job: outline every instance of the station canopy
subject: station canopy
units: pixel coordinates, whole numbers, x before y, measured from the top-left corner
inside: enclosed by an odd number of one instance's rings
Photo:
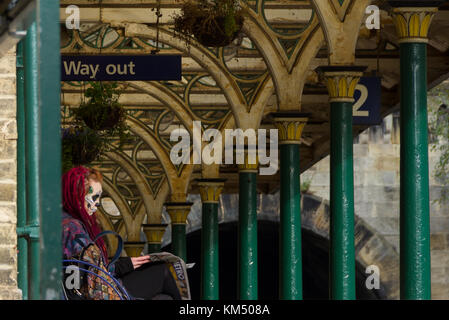
[[[310,1],[246,1],[242,4],[249,9],[242,32],[232,44],[223,48],[205,48],[193,40],[189,46],[173,33],[173,15],[181,9],[182,2],[170,0],[153,1],[145,0],[61,0],[61,54],[148,55],[157,48],[161,50],[156,54],[182,54],[182,81],[138,81],[120,82],[122,93],[120,100],[127,110],[128,123],[132,129],[133,141],[120,150],[106,153],[95,165],[99,166],[105,175],[105,189],[118,207],[133,214],[139,214],[143,206],[152,206],[145,199],[164,198],[180,179],[192,181],[201,177],[201,166],[173,165],[169,159],[170,150],[174,143],[169,140],[172,129],[183,127],[191,132],[193,121],[202,121],[203,129],[258,128],[274,128],[268,116],[271,112],[288,111],[299,111],[310,115],[302,136],[300,168],[303,172],[328,155],[330,150],[329,105],[327,89],[315,68],[329,65],[329,52],[319,18]],[[359,33],[354,64],[367,67],[365,75],[381,78],[381,118],[399,110],[399,96],[400,76],[399,45],[392,19],[385,10],[381,10],[381,30],[368,30],[364,24],[357,30],[350,31]],[[446,4],[435,17],[431,26],[428,50],[428,85],[432,88],[447,78],[449,71],[449,12]],[[63,82],[61,95],[64,126],[72,120],[70,109],[79,106],[84,88],[81,82]],[[227,179],[224,193],[238,193],[238,170],[236,165],[220,165],[219,177]],[[66,9],[68,5],[77,5],[80,9],[81,25],[79,31],[65,27]],[[279,189],[279,173],[273,176],[258,176],[258,192],[273,193]],[[334,5],[334,14],[342,20],[355,1],[328,1]],[[366,129],[368,125],[354,125],[354,136]],[[159,25],[155,24],[158,5],[162,14]],[[190,183],[189,192],[197,193],[195,184]],[[111,139],[111,145],[117,145],[118,141]]]

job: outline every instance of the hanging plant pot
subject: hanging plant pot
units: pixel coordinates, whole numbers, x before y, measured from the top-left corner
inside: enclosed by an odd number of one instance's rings
[[[122,107],[116,103],[110,105],[106,105],[92,101],[85,104],[80,105],[77,111],[78,118],[81,118],[88,127],[93,130],[99,131],[108,130],[112,130],[120,124],[124,119],[124,111]]]
[[[182,39],[189,45],[191,38],[194,38],[205,47],[223,47],[231,44],[242,30],[244,19],[244,11],[239,5],[237,0],[191,0],[184,3],[180,13],[174,17],[174,27],[175,35]]]
[[[103,147],[103,141],[102,137],[92,130],[88,128],[76,127],[70,127],[62,130],[62,163],[64,172],[70,169],[70,168],[82,165],[87,165],[98,159]]]
[[[82,103],[78,108],[74,110],[75,115],[78,120],[82,120],[90,129],[98,131],[108,131],[111,133],[118,127],[123,127],[125,119],[125,111],[122,106],[118,101],[120,94],[117,83],[95,82],[90,82],[90,88],[87,89],[84,95],[88,100]]]
[[[204,47],[224,47],[230,45],[236,38],[241,31],[243,24],[243,17],[238,16],[232,19],[235,19],[235,29],[229,34],[226,33],[226,17],[216,17],[212,19],[208,19],[207,17],[198,17],[194,25],[193,30],[193,34],[197,41],[201,43]]]

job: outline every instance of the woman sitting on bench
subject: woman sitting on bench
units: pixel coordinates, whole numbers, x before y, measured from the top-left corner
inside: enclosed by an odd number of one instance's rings
[[[63,253],[64,259],[76,259],[93,262],[105,271],[108,264],[108,256],[105,243],[101,237],[93,245],[92,242],[101,231],[95,215],[100,203],[100,199],[102,192],[102,175],[98,170],[81,167],[75,167],[63,175],[63,217],[62,221],[63,227]],[[121,284],[132,298],[148,300],[157,299],[171,300],[190,299],[190,293],[185,264],[181,259],[169,254],[156,254],[137,257],[121,257],[116,262],[109,266],[108,270]],[[85,299],[118,299],[117,295],[105,285],[94,279],[90,278],[82,291]],[[79,255],[85,251],[91,260],[87,260]]]

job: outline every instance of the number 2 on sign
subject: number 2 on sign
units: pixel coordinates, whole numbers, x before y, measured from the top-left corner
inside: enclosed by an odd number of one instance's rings
[[[369,117],[369,111],[367,110],[362,111],[360,109],[365,103],[368,97],[368,90],[366,86],[361,84],[356,85],[356,90],[360,91],[361,95],[357,102],[353,105],[353,116],[362,117]]]

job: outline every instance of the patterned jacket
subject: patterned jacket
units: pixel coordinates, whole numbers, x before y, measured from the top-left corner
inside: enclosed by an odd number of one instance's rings
[[[78,256],[81,252],[92,240],[89,235],[83,223],[79,220],[74,218],[64,211],[62,214],[63,248],[63,255],[64,259],[69,259],[69,258]],[[104,262],[106,262],[104,257],[102,257]],[[112,268],[108,270],[113,271]]]
[[[62,217],[62,239],[63,255],[64,259],[78,258],[84,248],[88,246],[92,241],[83,223],[79,220],[74,218],[64,211]],[[88,298],[96,299],[100,300],[105,299],[115,299],[117,297],[112,288],[108,286],[98,278],[92,276],[88,276],[88,280],[89,286],[85,293]],[[95,244],[88,249],[83,259],[84,260],[105,269],[106,270],[107,262],[100,249]],[[121,258],[115,263],[110,265],[108,271],[116,278],[120,277],[134,269],[130,258]],[[99,272],[100,275],[107,278],[104,273]]]

